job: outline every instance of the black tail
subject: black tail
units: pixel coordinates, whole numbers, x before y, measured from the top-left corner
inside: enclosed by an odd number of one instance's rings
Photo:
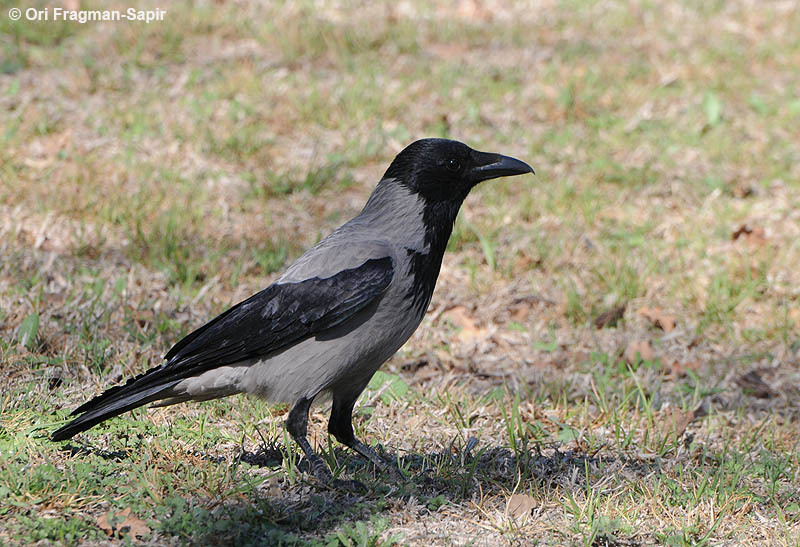
[[[172,387],[182,380],[176,379],[163,383],[152,384],[150,376],[162,368],[158,367],[132,379],[123,385],[113,387],[74,410],[71,415],[82,414],[51,434],[51,440],[56,441],[66,440],[81,432],[89,429],[95,425],[115,416],[119,415],[148,403],[173,396]]]

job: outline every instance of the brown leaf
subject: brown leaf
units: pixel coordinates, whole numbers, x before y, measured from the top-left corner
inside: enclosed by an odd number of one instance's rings
[[[731,237],[733,241],[737,240],[743,235],[752,233],[752,229],[745,224],[743,224],[733,232]]]
[[[135,516],[131,514],[131,508],[126,508],[119,513],[109,511],[99,517],[97,521],[98,527],[110,536],[120,537],[123,535],[129,535],[135,537],[142,537],[149,534],[150,530],[146,523]]]
[[[745,198],[753,196],[756,192],[754,187],[748,184],[744,183],[740,183],[735,186],[732,191],[734,197],[741,198]]]
[[[465,327],[474,327],[474,321],[464,306],[455,306],[445,311],[442,316],[458,327],[464,328]]]
[[[623,354],[624,359],[630,364],[634,365],[641,361],[645,361],[652,360],[654,353],[649,341],[650,340],[635,340],[629,343]]]
[[[654,308],[647,308],[640,308],[637,312],[640,316],[641,315],[653,323],[653,325],[661,329],[666,332],[671,332],[676,327],[676,321],[674,317],[662,311],[662,309],[658,307]]]
[[[686,375],[688,371],[694,372],[698,371],[700,367],[700,363],[696,361],[688,361],[682,362],[675,360],[677,361],[673,361],[670,367],[671,371],[671,376],[676,377],[682,377]]]
[[[759,398],[770,398],[776,396],[776,392],[763,380],[761,372],[758,370],[753,370],[737,379],[736,382],[742,389],[745,394]]]
[[[800,329],[800,308],[791,308],[788,312],[788,316],[790,320],[794,323],[797,328]]]
[[[514,263],[514,268],[516,272],[525,272],[535,267],[541,266],[541,259],[534,260],[533,258],[526,254],[520,254],[517,258]]]
[[[516,322],[520,323],[525,322],[528,318],[530,314],[531,310],[531,306],[527,303],[523,303],[511,309],[511,319]]]
[[[448,352],[442,349],[435,349],[434,353],[440,363],[444,364],[448,364],[448,365],[452,363],[453,359],[452,355]]]
[[[428,360],[423,358],[405,362],[401,364],[401,369],[405,372],[409,372],[413,373],[424,367],[425,367],[429,364]]]
[[[452,43],[440,43],[438,44],[431,44],[430,50],[431,54],[442,59],[446,60],[461,59],[466,54],[467,50],[463,45]]]
[[[675,437],[679,437],[683,435],[687,427],[695,418],[695,410],[684,411],[676,407],[669,407],[660,417],[660,422],[659,426],[663,436],[667,436],[673,433]]]
[[[461,306],[456,306],[443,313],[443,317],[461,329],[455,337],[462,343],[467,343],[486,336],[486,329],[477,327],[474,319],[470,316],[465,307]]]
[[[537,499],[526,494],[514,494],[507,500],[507,514],[512,516],[517,519],[526,517],[530,515],[533,509],[535,509],[538,505]]]
[[[455,12],[457,16],[468,21],[485,22],[491,21],[493,18],[493,11],[478,0],[462,0],[457,3]]]
[[[754,246],[761,246],[765,244],[767,240],[764,229],[758,226],[752,227],[746,224],[743,224],[733,232],[731,237],[733,241],[739,240],[740,238],[744,237],[745,242],[749,245]]]
[[[414,382],[418,384],[426,382],[433,379],[441,377],[441,370],[431,367],[425,367],[417,370],[414,375]]]
[[[616,326],[618,321],[623,317],[627,304],[626,302],[597,316],[594,321],[594,324],[597,329],[601,329],[607,326]]]

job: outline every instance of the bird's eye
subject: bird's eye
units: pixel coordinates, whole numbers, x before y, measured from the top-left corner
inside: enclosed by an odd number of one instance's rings
[[[451,171],[455,172],[459,170],[460,170],[461,166],[460,162],[457,160],[452,158],[446,161],[446,168]]]

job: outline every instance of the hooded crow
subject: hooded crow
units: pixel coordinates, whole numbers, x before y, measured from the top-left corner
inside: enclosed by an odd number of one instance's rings
[[[304,453],[319,481],[330,482],[331,473],[307,441],[308,412],[313,401],[325,395],[333,400],[328,430],[335,438],[385,470],[385,462],[376,452],[353,435],[352,414],[355,402],[379,367],[407,341],[420,323],[429,304],[441,266],[443,255],[461,204],[474,186],[488,179],[534,172],[526,163],[507,156],[477,151],[460,142],[442,139],[423,139],[410,144],[396,156],[360,213],[307,251],[270,286],[236,305],[181,339],[166,355],[164,363],[105,392],[73,410],[74,419],[51,435],[54,441],[65,440],[105,420],[151,402],[164,406],[187,401],[203,401],[244,392],[291,406],[285,427]]]

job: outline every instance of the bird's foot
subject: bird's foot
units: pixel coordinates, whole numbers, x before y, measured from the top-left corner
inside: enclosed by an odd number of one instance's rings
[[[325,462],[318,456],[314,455],[314,458],[309,458],[309,462],[311,465],[311,471],[316,480],[322,484],[327,484],[333,481],[333,476]]]
[[[394,481],[406,482],[406,478],[402,473],[398,466],[394,460],[386,459],[377,453],[374,449],[355,438],[350,447],[373,463],[382,473],[389,474]]]
[[[369,490],[366,485],[360,481],[353,479],[345,480],[347,479],[334,479],[327,485],[333,489],[351,492],[356,491],[360,493],[365,493]]]
[[[389,474],[392,479],[393,480],[400,483],[404,483],[408,480],[399,467],[395,462],[390,462],[392,463],[387,464],[383,471]]]
[[[311,465],[311,470],[314,477],[320,485],[337,490],[350,491],[354,490],[359,491],[366,492],[367,488],[362,482],[355,480],[335,479],[330,470],[323,460],[315,454],[309,461]]]

